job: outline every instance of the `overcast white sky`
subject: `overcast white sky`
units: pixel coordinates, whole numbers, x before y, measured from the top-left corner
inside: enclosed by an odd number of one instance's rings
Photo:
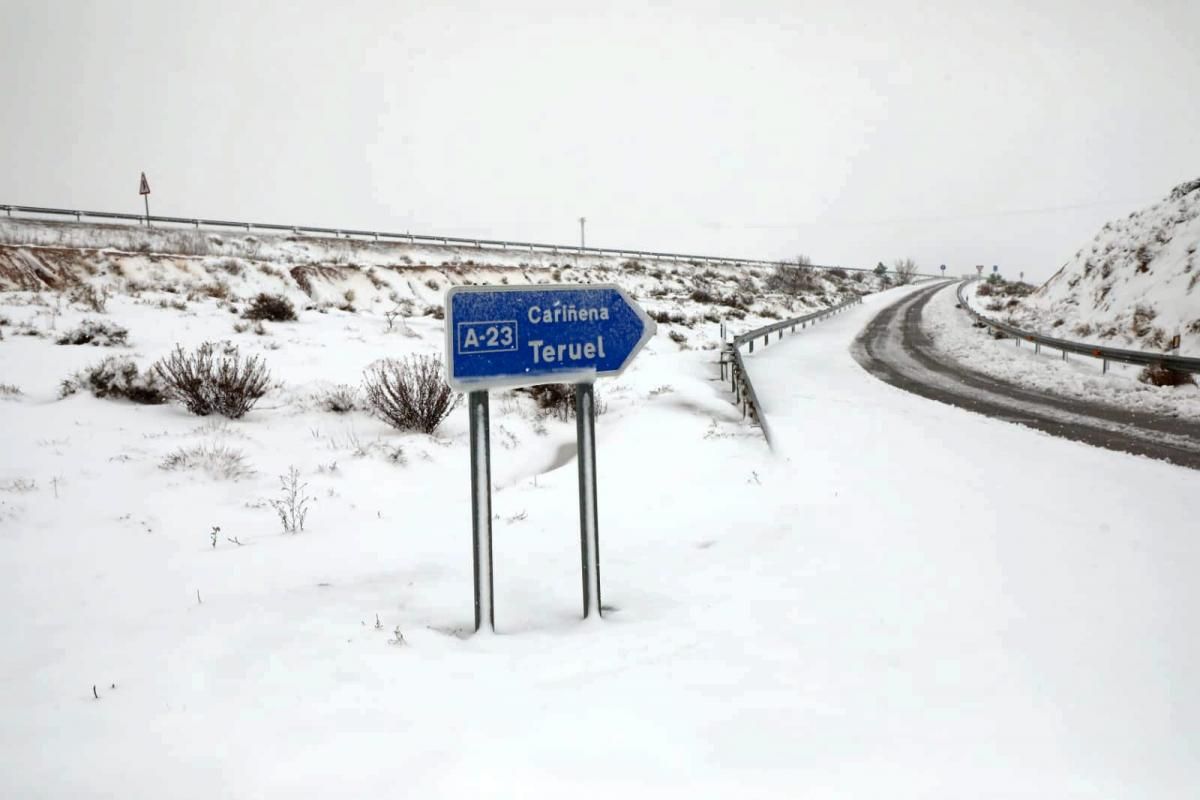
[[[588,244],[760,257],[808,254],[817,262],[868,265],[906,255],[959,273],[980,262],[1045,278],[1110,219],[1160,198],[1175,184],[1200,175],[1200,3],[1195,0],[992,2],[428,2],[35,2],[0,0],[0,202],[139,212],[138,172],[149,173],[153,213],[563,242],[578,241],[578,216],[588,217]]]

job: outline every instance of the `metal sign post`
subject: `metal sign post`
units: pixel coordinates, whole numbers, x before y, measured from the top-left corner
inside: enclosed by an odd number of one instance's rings
[[[494,631],[492,548],[490,477],[489,399],[487,391],[470,391],[468,395],[468,409],[470,417],[471,477],[475,612],[475,630],[479,631],[485,622],[489,631]]]
[[[148,202],[148,197],[151,192],[146,175],[142,171],[140,179],[139,194],[143,197],[145,204],[145,217],[147,228],[150,224]]]
[[[594,394],[592,383],[580,383],[575,385],[575,405],[577,436],[577,455],[579,479],[583,617],[588,619],[594,611],[598,618],[601,610],[596,473],[594,417]]]
[[[574,384],[579,482],[583,617],[601,616],[595,428],[594,379],[621,374],[655,332],[656,325],[622,288],[607,284],[528,287],[502,286],[453,287],[446,295],[446,349],[447,381],[453,388],[468,392],[470,423],[473,541],[475,588],[475,629],[494,628],[488,404],[488,389],[560,382]]]

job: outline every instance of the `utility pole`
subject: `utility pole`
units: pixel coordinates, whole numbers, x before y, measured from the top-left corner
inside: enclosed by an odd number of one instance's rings
[[[582,251],[585,247],[585,229],[586,217],[579,217],[580,229],[580,248]]]

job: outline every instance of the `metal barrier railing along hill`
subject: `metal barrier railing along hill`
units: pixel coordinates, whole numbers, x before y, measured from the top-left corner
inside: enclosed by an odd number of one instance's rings
[[[74,218],[77,223],[86,220],[128,223],[235,229],[251,232],[257,230],[321,237],[352,238],[413,244],[449,245],[506,250],[631,258],[693,263],[699,265],[743,265],[773,267],[789,264],[785,261],[722,257],[620,248],[604,248],[503,240],[390,232],[344,228],[248,222],[167,216],[144,215],[16,205],[0,205],[0,210],[10,217],[16,214],[35,220],[43,216]],[[816,269],[842,269],[855,272],[872,272],[870,269],[829,265],[803,265]]]
[[[748,346],[748,351],[752,353],[756,342],[761,338],[763,346],[770,344],[771,334],[777,334],[776,340],[781,339],[785,332],[795,332],[797,328],[803,329],[811,324],[846,310],[862,302],[861,296],[856,296],[838,305],[809,314],[783,320],[751,330],[733,338],[723,349],[720,365],[722,381],[726,379],[726,365],[729,365],[729,376],[736,403],[741,406],[744,416],[748,415],[760,426],[769,447],[773,447],[773,441],[765,414],[745,366],[741,351],[742,346]]]
[[[1022,340],[1034,343],[1036,353],[1044,346],[1059,350],[1065,360],[1069,352],[1099,359],[1103,362],[1102,370],[1107,373],[1108,361],[1143,366],[1160,365],[1172,370],[1191,373],[1200,373],[1200,358],[1116,348],[1056,338],[1025,330],[1004,322],[987,317],[970,306],[964,290],[973,279],[959,284],[957,291],[957,298],[960,305],[970,316],[993,332],[998,331],[1016,340],[1018,347]]]

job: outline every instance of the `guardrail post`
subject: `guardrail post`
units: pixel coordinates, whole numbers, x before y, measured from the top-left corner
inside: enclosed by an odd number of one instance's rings
[[[1062,360],[1067,362],[1068,358],[1068,352],[1064,349],[1062,352]]]
[[[749,352],[752,353],[754,352],[754,339],[751,339],[749,343]]]
[[[1102,374],[1107,374],[1109,367],[1109,363],[1107,359],[1102,359]]]
[[[1035,354],[1040,354],[1040,342],[1035,342]]]

